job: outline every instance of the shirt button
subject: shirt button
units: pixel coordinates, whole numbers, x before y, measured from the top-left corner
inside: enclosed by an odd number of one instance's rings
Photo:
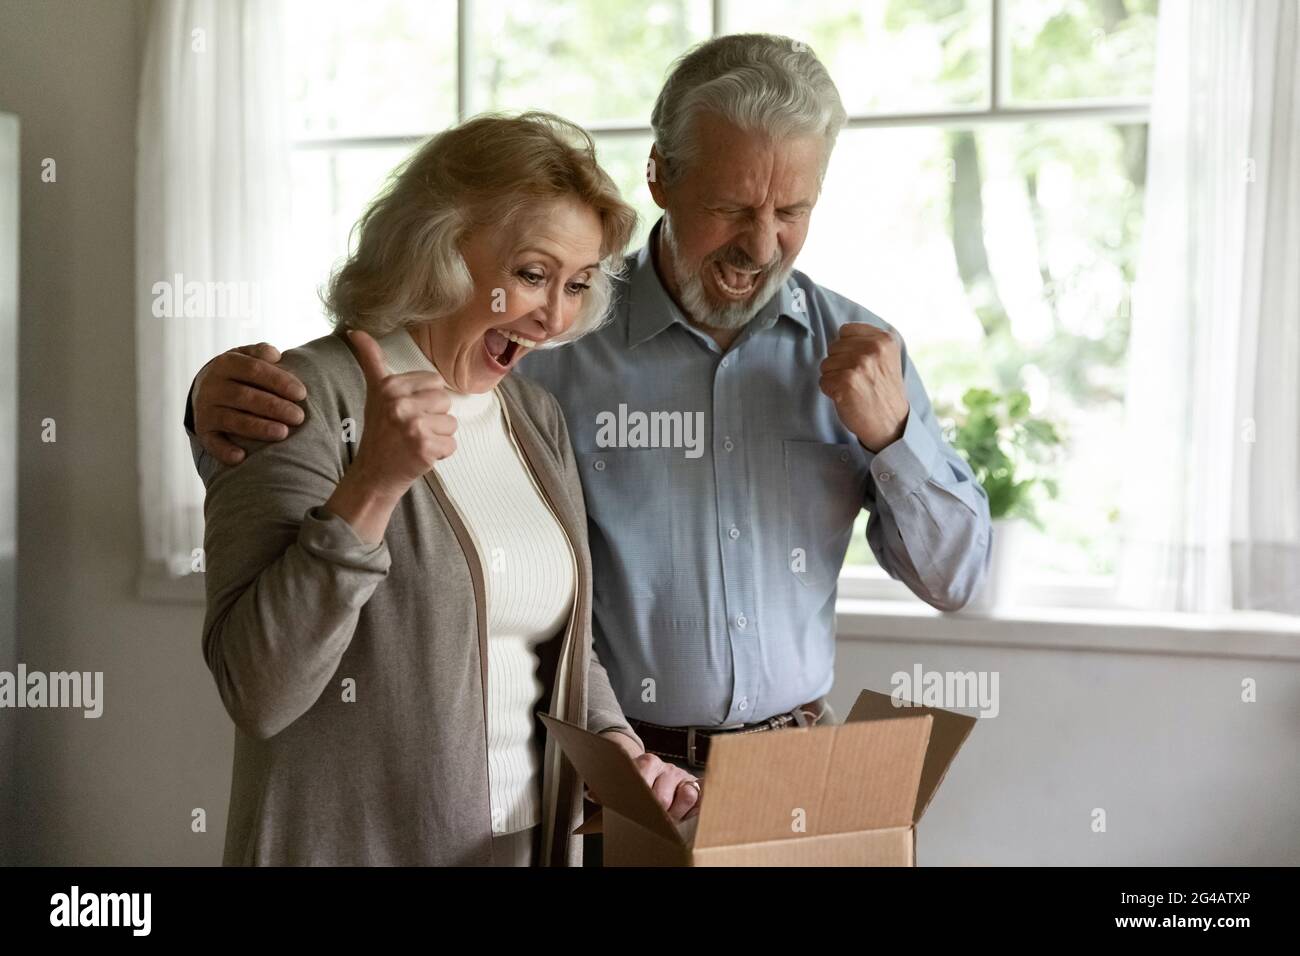
[[[593,468],[597,471],[603,472],[606,467],[606,462],[602,459],[596,459],[593,464]]]
[[[878,477],[880,481],[887,482],[892,479],[892,475],[888,472],[881,472]]]
[[[721,366],[725,368],[729,366],[730,362],[729,357],[723,357],[721,361]]]
[[[724,448],[727,452],[731,452],[734,448],[734,443],[729,437],[724,440]]]
[[[743,698],[739,701],[737,706],[740,711],[746,711],[748,708],[748,703],[747,698]]]
[[[740,537],[740,533],[739,529],[733,526],[730,529],[728,533],[731,539],[734,540],[738,539]]]
[[[848,452],[846,450],[845,452],[841,452],[840,457],[840,461],[847,463],[850,457]]]
[[[737,627],[741,629],[745,628],[747,624],[747,619],[745,615],[741,614],[737,616],[735,622]]]

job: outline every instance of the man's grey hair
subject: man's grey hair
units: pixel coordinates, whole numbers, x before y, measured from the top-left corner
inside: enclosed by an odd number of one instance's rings
[[[826,139],[822,176],[838,133],[848,119],[838,91],[827,70],[807,44],[782,36],[763,34],[730,34],[706,41],[685,52],[674,64],[653,108],[651,123],[662,168],[655,171],[661,182],[672,183],[694,159],[693,124],[699,113],[712,113],[742,128],[778,138],[819,134]]]

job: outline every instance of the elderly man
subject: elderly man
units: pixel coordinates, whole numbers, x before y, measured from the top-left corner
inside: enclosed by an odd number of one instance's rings
[[[699,45],[677,61],[655,104],[648,185],[662,213],[645,247],[630,257],[610,324],[572,345],[527,355],[520,370],[555,393],[565,414],[586,495],[594,573],[596,646],[623,709],[650,751],[694,770],[704,767],[713,736],[833,719],[824,703],[833,681],[835,588],[858,511],[868,509],[867,540],[881,565],[927,603],[949,611],[964,606],[983,579],[992,546],[987,497],[962,459],[943,440],[923,384],[897,331],[877,316],[794,270],[845,111],[830,76],[807,46],[773,35],[730,35]],[[275,438],[296,422],[301,386],[271,365],[276,350],[260,345],[220,356],[199,377],[194,405],[195,431],[210,453],[232,464],[242,455],[230,437]]]

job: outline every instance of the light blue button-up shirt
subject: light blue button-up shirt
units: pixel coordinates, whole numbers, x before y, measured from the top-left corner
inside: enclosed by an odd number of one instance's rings
[[[833,402],[819,390],[820,364],[845,322],[893,328],[872,313],[795,272],[724,353],[711,338],[691,326],[661,284],[651,253],[657,226],[647,246],[629,258],[629,276],[617,285],[612,322],[573,344],[526,356],[518,370],[555,393],[565,414],[585,493],[594,573],[594,627],[597,650],[627,716],[673,726],[754,722],[789,710],[829,692],[833,679],[835,586],[860,508],[869,509],[867,539],[879,563],[930,605],[947,610],[963,605],[981,581],[989,560],[991,535],[987,496],[962,458],[944,441],[924,387],[903,346],[902,359],[910,410],[902,437],[874,455],[839,421]]]

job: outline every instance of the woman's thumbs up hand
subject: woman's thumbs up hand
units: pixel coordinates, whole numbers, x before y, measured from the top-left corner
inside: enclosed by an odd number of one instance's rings
[[[390,375],[380,345],[366,331],[347,332],[366,381],[367,391],[362,439],[356,456],[325,507],[347,520],[362,539],[373,544],[382,539],[391,512],[408,488],[442,459],[454,454],[457,421],[449,412],[452,397],[439,373],[421,371]]]

